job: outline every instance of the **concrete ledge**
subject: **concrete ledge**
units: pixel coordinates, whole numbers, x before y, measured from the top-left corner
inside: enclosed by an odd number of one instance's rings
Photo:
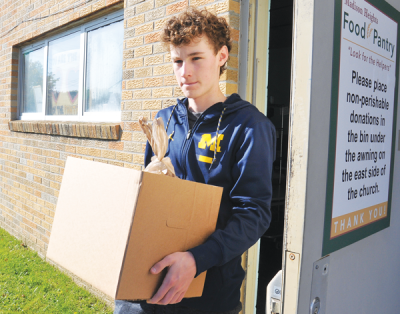
[[[111,140],[119,140],[121,131],[120,124],[116,123],[78,122],[73,122],[67,121],[63,122],[57,121],[29,121],[15,120],[8,123],[10,131],[19,132],[43,134],[72,137]]]

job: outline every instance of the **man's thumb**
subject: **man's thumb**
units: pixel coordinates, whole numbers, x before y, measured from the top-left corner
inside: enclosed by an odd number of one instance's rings
[[[167,256],[159,262],[154,265],[150,270],[150,271],[152,274],[156,274],[160,273],[163,269],[169,266],[170,266],[169,260],[168,256]]]

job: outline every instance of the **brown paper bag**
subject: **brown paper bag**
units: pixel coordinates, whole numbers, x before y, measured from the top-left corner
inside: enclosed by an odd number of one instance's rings
[[[174,168],[171,161],[169,157],[164,157],[168,146],[168,137],[166,132],[164,128],[164,124],[162,118],[158,118],[154,120],[152,125],[150,125],[145,117],[139,117],[139,123],[149,142],[152,148],[154,155],[151,160],[149,164],[143,171],[160,174],[164,174],[175,178],[175,173]]]

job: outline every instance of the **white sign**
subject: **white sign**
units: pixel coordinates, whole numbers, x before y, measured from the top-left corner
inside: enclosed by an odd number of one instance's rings
[[[396,22],[366,1],[357,1],[343,0],[342,4],[340,50],[340,62],[336,146],[331,231],[330,238],[336,237],[374,222],[387,216],[391,156],[395,88],[396,80],[397,26]]]

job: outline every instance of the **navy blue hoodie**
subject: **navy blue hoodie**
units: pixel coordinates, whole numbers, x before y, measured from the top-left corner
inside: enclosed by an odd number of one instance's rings
[[[245,274],[241,266],[241,254],[254,244],[268,228],[271,220],[270,206],[272,195],[272,165],[275,158],[276,136],[273,124],[256,107],[241,99],[239,95],[233,94],[223,103],[214,104],[201,115],[190,132],[186,107],[187,99],[177,100],[177,105],[159,111],[156,117],[161,117],[167,127],[167,133],[170,138],[166,156],[170,157],[178,178],[224,187],[216,229],[205,243],[189,250],[193,254],[197,268],[197,275],[207,270],[205,285],[202,297],[182,299],[181,305],[205,311],[228,311],[234,309],[240,302],[240,288]],[[149,163],[153,153],[147,143],[145,158],[145,165]]]

